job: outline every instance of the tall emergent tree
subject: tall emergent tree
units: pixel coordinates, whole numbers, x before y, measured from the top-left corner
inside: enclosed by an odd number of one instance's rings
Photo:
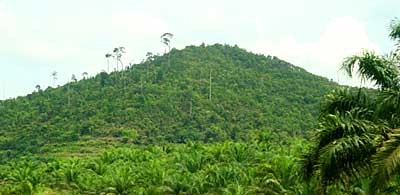
[[[53,79],[53,85],[55,88],[56,83],[57,78],[58,80],[57,76],[57,72],[55,71],[54,70],[51,74],[51,75]]]
[[[71,83],[69,81],[67,84],[68,89],[67,87],[68,93],[67,92],[68,96],[68,107],[70,107],[71,101],[71,85],[70,87]],[[75,74],[72,74],[71,78],[71,82],[77,82],[77,78],[76,78]]]
[[[212,66],[210,63],[209,68],[209,99],[211,102],[212,96]]]
[[[106,54],[105,55],[106,59],[107,57],[107,73],[109,73],[109,58],[112,57],[112,54],[108,53]]]
[[[72,74],[71,79],[71,81],[76,82],[77,82],[77,78],[75,74]]]
[[[113,51],[114,55],[111,55],[116,59],[117,67],[117,71],[118,69],[118,62],[121,66],[121,69],[124,70],[123,64],[121,60],[123,53],[125,53],[125,47],[120,47],[122,46],[116,48],[115,47]]]
[[[304,158],[303,167],[305,179],[309,179],[313,176],[317,177],[318,185],[315,194],[326,194],[329,187],[333,184],[340,185],[348,189],[362,178],[370,178],[368,188],[363,190],[371,194],[381,194],[387,189],[400,189],[389,182],[393,175],[399,174],[400,162],[400,60],[400,21],[392,21],[390,36],[396,43],[397,49],[386,55],[378,55],[371,51],[365,51],[361,54],[352,56],[345,59],[341,68],[351,77],[358,75],[363,82],[371,82],[376,86],[376,90],[362,88],[356,89],[350,88],[333,91],[326,96],[322,105],[319,124],[313,140],[313,146]]]
[[[122,72],[123,85],[125,90],[125,85],[124,70],[124,66],[121,59],[124,53],[126,53],[125,51],[125,47],[119,46],[121,47],[118,47],[114,48],[113,52],[114,54],[113,56],[116,61],[117,67],[117,72],[118,70],[118,64],[122,65],[121,66],[122,71],[121,74]]]
[[[41,87],[38,83],[35,87],[38,93],[39,92],[41,91]]]
[[[149,71],[149,66],[151,62],[154,58],[154,54],[151,52],[147,52],[146,55],[146,62],[145,60],[146,68],[146,80],[148,79]]]
[[[83,72],[82,74],[82,78],[85,80],[87,78],[88,74],[87,72]]]
[[[160,38],[161,38],[161,42],[165,44],[167,46],[168,50],[168,66],[170,66],[170,54],[171,46],[170,42],[171,44],[171,39],[173,38],[173,34],[171,33],[166,33],[162,34]],[[166,54],[166,51],[165,52]]]

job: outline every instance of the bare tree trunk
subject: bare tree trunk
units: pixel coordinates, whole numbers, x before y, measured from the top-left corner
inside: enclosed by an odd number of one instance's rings
[[[115,80],[114,84],[117,85],[119,81],[118,80],[118,68],[119,70],[118,65],[118,58],[116,61],[116,67],[117,65],[116,70],[114,73],[115,75]]]
[[[209,79],[209,99],[211,102],[212,96],[212,69],[210,64]]]
[[[67,86],[68,93],[67,91],[68,95],[68,107],[70,107],[70,81],[68,81],[68,88]]]
[[[141,93],[143,96],[143,79],[141,77]]]
[[[192,114],[192,97],[189,104],[189,115],[191,118]]]
[[[170,67],[170,46],[168,43],[168,67]]]
[[[147,67],[146,80],[148,83],[149,71],[149,63],[148,62],[146,63]]]
[[[109,58],[107,58],[107,73],[110,73],[109,68]]]
[[[120,58],[118,59],[121,65],[121,69],[122,79],[123,89],[125,93],[125,83],[124,70],[124,66]]]
[[[118,63],[118,59],[117,58],[116,64],[117,68],[116,66],[116,71],[120,70],[119,69]]]

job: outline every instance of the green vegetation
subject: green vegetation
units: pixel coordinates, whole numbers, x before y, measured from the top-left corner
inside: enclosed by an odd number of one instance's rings
[[[289,138],[279,144],[270,144],[272,132],[254,137],[254,142],[227,142],[211,144],[195,143],[190,142],[186,144],[168,144],[161,146],[135,146],[113,149],[91,158],[80,158],[35,160],[32,156],[28,159],[24,158],[9,162],[5,165],[0,166],[0,194],[147,194],[151,195],[180,194],[274,194],[299,194],[309,190],[298,177],[299,173],[298,159],[295,155],[304,151],[305,141],[297,138]]]
[[[344,89],[334,91],[326,96],[321,111],[320,122],[313,141],[313,146],[305,156],[303,167],[306,179],[313,177],[319,181],[316,190],[317,194],[325,194],[332,187],[351,189],[358,187],[366,193],[373,194],[383,194],[388,193],[399,194],[399,177],[398,173],[400,166],[400,107],[399,103],[400,97],[400,71],[399,67],[400,35],[400,22],[396,21],[392,26],[390,37],[397,42],[397,48],[388,55],[381,56],[369,51],[365,51],[360,55],[350,57],[345,60],[342,67],[351,77],[356,71],[363,80],[372,82],[377,88],[376,93],[372,94],[362,88],[355,90]]]
[[[182,50],[174,49],[162,56],[156,56],[149,53],[143,63],[130,65],[119,71],[109,73],[103,72],[89,79],[84,72],[84,79],[70,82],[61,87],[42,90],[38,86],[35,92],[26,96],[0,102],[0,148],[3,160],[22,153],[44,153],[64,143],[72,144],[84,140],[112,140],[112,144],[135,144],[184,143],[188,141],[200,141],[208,143],[230,140],[247,140],[249,132],[270,130],[274,132],[285,132],[290,135],[306,136],[317,120],[320,97],[337,85],[324,78],[313,75],[298,67],[294,66],[275,57],[253,54],[237,47],[217,44],[210,46],[189,46]],[[123,47],[114,48],[114,54],[106,54],[107,59],[113,64],[111,57],[116,56],[114,60],[118,66],[123,67],[121,60]],[[54,82],[57,78],[56,71],[53,75]],[[169,47],[170,36],[165,44]]]
[[[125,68],[121,60],[125,47],[114,48],[113,54],[106,53],[108,64],[112,56],[123,70],[109,73],[105,71],[89,79],[84,72],[84,79],[78,81],[75,76],[64,86],[42,90],[37,86],[35,92],[27,96],[0,102],[0,194],[182,194],[225,194],[229,195],[272,194],[349,194],[354,195],[377,194],[400,194],[400,188],[400,102],[400,22],[394,22],[389,36],[397,42],[397,47],[390,55],[381,56],[369,51],[345,59],[342,68],[351,77],[356,73],[365,81],[372,82],[378,89],[339,87],[334,83],[274,57],[253,54],[237,47],[217,44],[212,46],[190,46],[182,50],[170,49],[172,34],[167,33],[160,37],[169,50],[162,56],[156,56],[149,52],[141,64],[131,64]],[[57,80],[57,72],[53,72],[53,82]],[[311,135],[307,130],[315,128]]]

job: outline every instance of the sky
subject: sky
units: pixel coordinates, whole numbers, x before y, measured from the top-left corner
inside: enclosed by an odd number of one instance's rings
[[[388,37],[388,28],[392,20],[400,15],[400,0],[337,0],[333,1],[317,0],[248,0],[244,1],[232,0],[204,0],[200,1],[178,0],[110,0],[106,1],[100,0],[0,0],[0,100],[30,94],[38,83],[43,89],[54,84],[51,75],[53,71],[59,72],[56,85],[65,84],[74,73],[80,79],[83,72],[87,72],[92,76],[107,68],[107,61],[104,55],[115,47],[124,46],[127,52],[123,58],[124,63],[137,63],[144,59],[147,52],[161,53],[165,50],[160,40],[160,35],[166,32],[175,34],[170,44],[177,49],[181,49],[188,45],[211,44],[218,43],[235,45],[256,53],[275,56],[301,67],[314,74],[320,75],[345,85],[360,85],[357,80],[347,78],[343,73],[338,71],[343,58],[359,53],[365,49],[384,54],[390,51],[394,44]]]

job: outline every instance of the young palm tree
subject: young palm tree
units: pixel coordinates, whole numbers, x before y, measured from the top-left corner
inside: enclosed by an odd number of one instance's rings
[[[116,194],[132,194],[128,191],[134,186],[132,169],[127,165],[122,165],[121,168],[117,168],[112,170],[112,172],[108,177],[104,177],[104,187],[106,187],[106,192],[110,192]]]

